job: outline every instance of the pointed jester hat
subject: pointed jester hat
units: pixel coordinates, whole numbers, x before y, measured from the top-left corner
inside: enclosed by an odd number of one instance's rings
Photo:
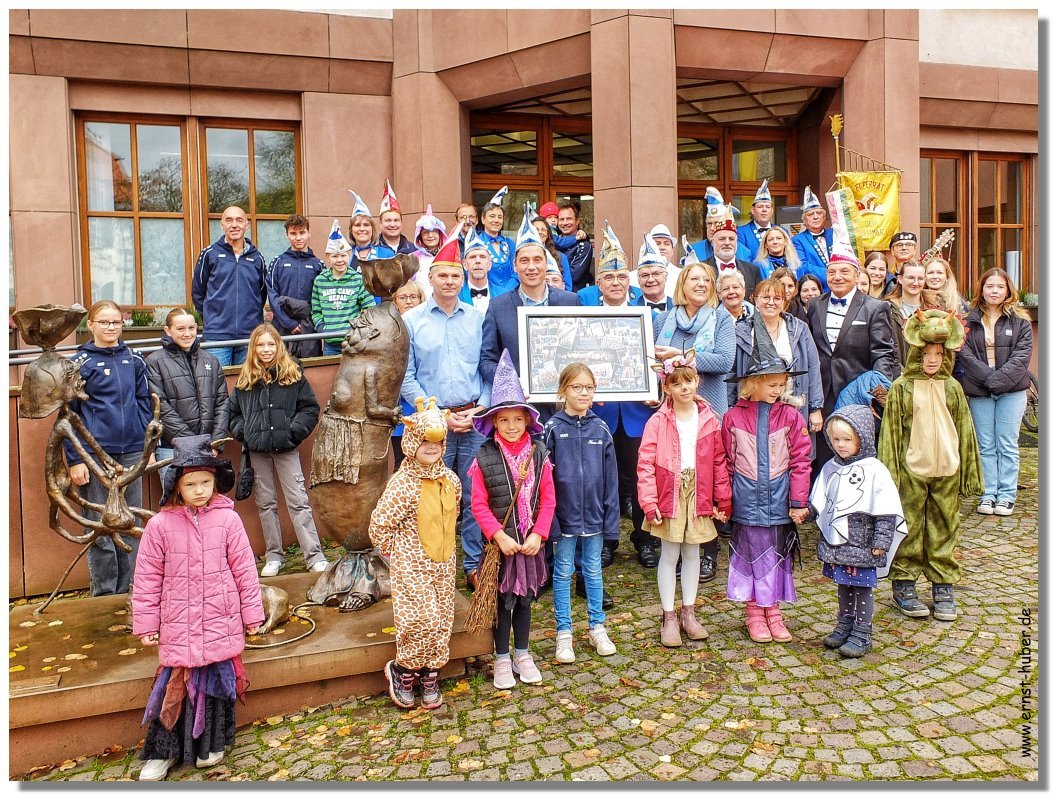
[[[388,211],[401,212],[400,206],[394,190],[387,178],[380,206],[379,216]]]
[[[365,216],[370,218],[372,216],[369,209],[366,204],[358,194],[352,189],[346,190],[351,194],[354,200],[353,208],[350,217],[354,218],[358,216]]]
[[[529,418],[527,429],[530,435],[542,434],[543,428],[539,421],[539,412],[527,402],[520,380],[508,350],[504,349],[499,360],[493,382],[491,397],[491,407],[473,417],[473,424],[477,431],[486,437],[490,437],[494,430],[493,416],[499,411],[511,409],[523,410]]]
[[[340,224],[338,219],[333,219],[332,228],[328,238],[325,253],[334,254],[349,253],[352,251],[352,247],[341,232]]]

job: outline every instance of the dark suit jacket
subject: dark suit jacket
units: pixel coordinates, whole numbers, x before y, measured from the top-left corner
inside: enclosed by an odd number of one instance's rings
[[[875,370],[894,380],[900,371],[889,315],[888,303],[868,296],[857,290],[849,302],[849,308],[833,350],[826,336],[826,315],[831,295],[827,293],[812,301],[808,313],[810,330],[819,356],[824,402],[824,417],[833,411],[834,401],[841,390],[864,372]]]
[[[759,266],[753,263],[736,258],[735,264],[744,277],[746,285],[746,299],[748,300],[752,298],[754,290],[761,277]],[[718,273],[717,260],[715,254],[704,262],[710,265],[714,271]]]
[[[481,352],[479,366],[482,377],[491,385],[493,381],[499,358],[505,348],[509,351],[516,370],[519,368],[520,350],[519,352],[517,307],[524,305],[519,290],[513,290],[491,299],[483,324]],[[574,293],[549,287],[548,292],[548,306],[577,306],[582,305],[579,297]]]

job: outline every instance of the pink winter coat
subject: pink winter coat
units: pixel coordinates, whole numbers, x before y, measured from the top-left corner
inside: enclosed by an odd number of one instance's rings
[[[133,633],[137,636],[159,633],[159,664],[174,667],[200,667],[240,655],[244,648],[244,627],[263,624],[264,614],[254,558],[245,529],[231,499],[218,493],[206,506],[194,512],[186,506],[163,509],[146,523],[137,556],[133,587]]]
[[[678,508],[682,469],[679,438],[675,416],[671,403],[667,402],[646,422],[638,457],[638,494],[640,505],[649,521],[657,511],[664,518],[673,518]],[[708,403],[702,397],[696,397],[699,425],[696,443],[695,474],[696,486],[695,515],[712,517],[714,506],[729,516],[732,503],[731,486],[720,436],[720,423]]]

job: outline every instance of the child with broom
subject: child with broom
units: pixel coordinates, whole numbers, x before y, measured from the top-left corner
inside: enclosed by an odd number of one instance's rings
[[[516,672],[524,683],[539,684],[543,679],[528,650],[532,603],[548,580],[543,544],[551,530],[555,509],[555,492],[551,463],[539,436],[542,432],[538,411],[527,403],[509,353],[504,350],[496,370],[491,396],[492,406],[474,417],[473,425],[486,439],[469,471],[472,490],[471,510],[487,541],[478,575],[478,583],[466,621],[468,629],[480,629],[493,623],[495,648],[494,687],[505,690],[514,687]],[[513,628],[515,652],[512,660],[509,647]]]

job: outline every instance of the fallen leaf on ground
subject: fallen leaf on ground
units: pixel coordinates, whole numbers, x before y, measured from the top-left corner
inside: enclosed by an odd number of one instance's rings
[[[447,737],[446,742],[453,745],[462,742],[463,738],[458,735],[452,735]]]
[[[625,677],[620,677],[620,683],[628,687],[639,688],[643,688],[643,683],[637,680],[632,679]]]
[[[675,714],[668,712],[661,714],[660,718],[663,720],[671,720],[675,718]]]
[[[595,758],[601,756],[601,751],[596,748],[592,748],[583,750],[582,754],[588,758]]]
[[[273,726],[278,724],[283,721],[283,716],[274,716],[266,719],[266,723]]]
[[[745,663],[751,667],[757,669],[762,669],[770,667],[768,661],[757,657],[752,657],[745,660]]]
[[[273,630],[271,634],[273,634],[280,635],[285,633],[285,629],[283,628],[278,628],[274,630]]]
[[[14,647],[14,651],[17,652],[25,651],[29,647],[25,645],[22,646]]]
[[[670,763],[672,759],[670,755],[659,755],[658,758],[659,761],[665,763]]]
[[[63,625],[61,624],[65,623],[61,620],[55,620],[48,623],[49,628],[50,627]]]
[[[53,670],[53,666],[48,665],[41,668],[42,671],[48,671]]]
[[[34,627],[39,623],[35,621],[24,621],[19,626],[23,628],[29,628]]]
[[[778,748],[776,745],[760,741],[754,741],[751,751],[758,754],[772,755],[778,753]]]
[[[281,769],[267,779],[270,781],[276,781],[285,780],[290,772],[286,769]]]
[[[647,720],[641,720],[640,727],[645,735],[652,736],[659,726],[657,722],[649,719]]]
[[[72,661],[87,659],[87,655],[79,653],[71,653],[64,656],[64,659]]]
[[[57,674],[58,673],[62,673],[67,672],[71,670],[71,666],[61,666],[56,669]]]
[[[72,634],[67,634],[62,637],[62,640],[69,640],[72,638]]]
[[[80,647],[84,650],[90,649],[94,647],[95,643],[87,643],[89,644],[84,644]]]
[[[17,655],[17,653],[15,651],[11,651],[9,654],[9,659],[12,659],[16,657]]]
[[[9,673],[19,672],[25,670],[25,665],[13,665],[9,667]]]
[[[481,760],[470,758],[464,758],[458,762],[458,768],[462,771],[467,771],[480,769],[484,766]]]
[[[138,650],[135,648],[128,648],[117,652],[121,656],[129,656],[137,653]]]
[[[70,760],[65,760],[58,768],[62,771],[66,771],[75,768],[77,765],[76,761]]]
[[[381,631],[388,634],[392,634],[396,633],[396,628],[394,627],[384,627]]]
[[[469,688],[469,684],[467,680],[460,680],[450,690],[446,691],[449,696],[462,694],[468,692]]]

